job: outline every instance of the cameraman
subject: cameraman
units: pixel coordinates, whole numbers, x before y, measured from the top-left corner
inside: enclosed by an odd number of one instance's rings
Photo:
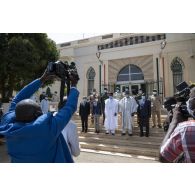
[[[2,119],[2,123],[0,127],[0,134],[2,134],[6,137],[8,152],[11,158],[11,162],[18,163],[63,163],[67,162],[69,163],[74,162],[72,158],[65,140],[61,132],[68,122],[77,108],[77,104],[79,93],[77,89],[75,88],[78,81],[75,77],[71,75],[70,79],[72,87],[70,91],[66,105],[60,109],[58,113],[54,117],[52,113],[43,114],[39,105],[33,101],[29,99],[41,86],[44,82],[48,80],[52,80],[55,76],[51,74],[46,70],[41,78],[37,79],[29,84],[20,91],[12,101],[9,110],[9,112],[4,115]]]
[[[181,113],[179,105],[176,105],[175,110],[174,108],[173,115],[172,122],[171,122],[167,133],[164,139],[160,148],[160,156],[159,160],[162,162],[189,162],[187,163],[195,162],[195,120],[184,121],[186,120],[182,113]],[[190,93],[190,97],[188,101],[186,102],[187,106],[187,109],[190,115],[194,118],[195,118],[195,88],[192,88]]]

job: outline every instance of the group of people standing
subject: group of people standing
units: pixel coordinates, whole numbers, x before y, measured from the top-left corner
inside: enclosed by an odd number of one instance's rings
[[[137,114],[138,125],[140,128],[140,137],[144,136],[144,126],[145,128],[145,136],[148,137],[149,135],[149,121],[152,115],[153,126],[151,127],[156,127],[156,115],[158,120],[158,127],[161,128],[161,105],[162,107],[161,97],[157,94],[157,90],[153,89],[153,93],[148,99],[141,89],[140,89],[137,95],[133,95],[130,94],[129,90],[126,90],[122,96],[118,90],[114,93],[107,91],[107,88],[104,88],[104,92],[101,97],[96,94],[91,95],[88,101],[88,97],[83,97],[83,101],[80,103],[79,110],[79,114],[81,118],[82,126],[82,132],[88,132],[88,120],[89,114],[91,117],[91,121],[94,125],[95,129],[95,133],[99,133],[101,128],[100,121],[100,117],[103,113],[103,118],[102,122],[105,128],[105,133],[108,134],[115,135],[115,131],[118,127],[118,116],[120,112],[122,129],[121,135],[124,136],[127,132],[129,136],[133,136],[134,119],[134,115]]]

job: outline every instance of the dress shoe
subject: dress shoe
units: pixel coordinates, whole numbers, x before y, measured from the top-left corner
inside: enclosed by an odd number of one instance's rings
[[[143,134],[140,134],[140,137],[143,137]]]
[[[148,133],[147,135],[146,133],[145,137],[149,137]]]
[[[162,128],[162,126],[160,125],[158,125],[158,128]]]
[[[115,136],[115,133],[112,133],[113,136]]]
[[[125,133],[121,133],[121,136],[125,136],[127,134]]]
[[[104,133],[107,134],[109,134],[109,132]]]
[[[133,136],[132,132],[131,134],[127,134],[130,136]]]
[[[155,128],[157,126],[153,125],[152,128]]]

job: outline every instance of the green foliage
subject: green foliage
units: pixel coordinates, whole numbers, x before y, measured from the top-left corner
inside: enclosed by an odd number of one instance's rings
[[[39,33],[22,33],[18,34],[12,33],[11,34],[1,33],[0,36],[0,94],[5,102],[8,98],[12,96],[13,90],[19,90],[27,84],[33,80],[40,77],[43,73],[49,61],[56,61],[59,56],[56,46],[55,42],[54,42],[47,37],[47,34]]]

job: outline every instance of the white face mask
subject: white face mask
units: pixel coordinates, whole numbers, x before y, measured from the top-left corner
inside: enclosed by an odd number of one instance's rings
[[[109,96],[110,99],[113,99],[113,96]]]
[[[142,100],[145,100],[147,98],[144,96],[142,96]]]
[[[104,93],[107,93],[107,90],[104,90]]]
[[[98,99],[95,99],[96,102],[98,102]]]
[[[157,95],[157,92],[153,92],[153,95]]]
[[[191,110],[189,103],[190,98],[186,103],[187,107],[187,109],[190,115],[194,118],[195,118],[194,112],[195,111]]]

